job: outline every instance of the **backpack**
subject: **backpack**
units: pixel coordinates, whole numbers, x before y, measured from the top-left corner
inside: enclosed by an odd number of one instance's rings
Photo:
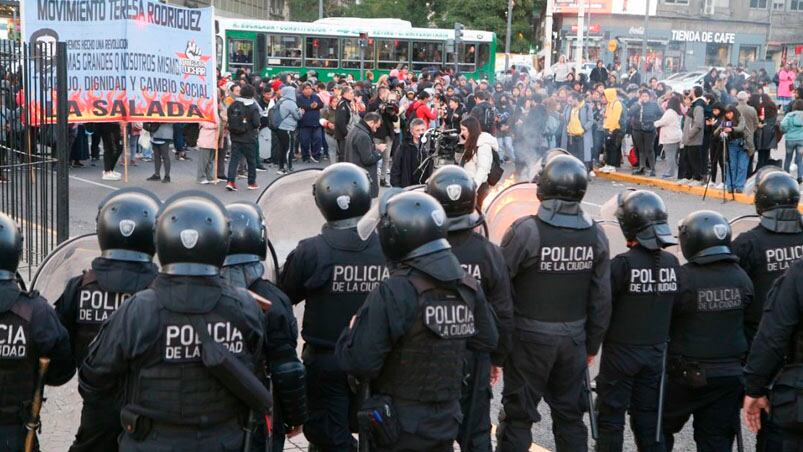
[[[496,109],[490,106],[486,106],[483,112],[483,116],[481,120],[482,130],[491,134],[494,129],[496,118]]]
[[[279,127],[286,117],[282,117],[280,110],[280,106],[285,99],[281,99],[275,103],[268,113],[267,123],[267,127],[272,131],[278,131]]]
[[[247,110],[244,104],[240,102],[235,102],[229,107],[228,114],[228,127],[231,134],[235,136],[246,134],[250,129],[248,119]]]
[[[152,122],[145,122],[143,125],[143,129],[152,134],[156,132],[160,127],[162,123]]]
[[[491,149],[492,153],[492,166],[488,174],[487,180],[488,186],[495,186],[501,179],[504,173],[504,169],[502,167],[500,158],[497,151],[495,149]]]

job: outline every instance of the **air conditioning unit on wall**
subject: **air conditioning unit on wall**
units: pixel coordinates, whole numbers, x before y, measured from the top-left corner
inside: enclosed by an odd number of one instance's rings
[[[713,16],[715,13],[715,0],[704,0],[703,3],[703,15],[708,16]]]

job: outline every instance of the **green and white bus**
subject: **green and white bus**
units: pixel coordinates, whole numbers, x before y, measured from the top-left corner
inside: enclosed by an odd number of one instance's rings
[[[315,69],[319,80],[328,81],[337,74],[351,74],[358,80],[361,63],[359,40],[361,32],[367,34],[367,43],[362,64],[365,71],[372,71],[376,78],[404,65],[415,72],[432,67],[454,67],[456,55],[447,52],[447,41],[454,39],[454,30],[411,27],[410,22],[396,19],[328,18],[311,23],[218,18],[216,22],[217,58],[222,71],[233,73],[243,67],[266,77],[285,72],[305,73]],[[492,80],[494,76],[496,47],[497,43],[495,33],[475,30],[464,30],[462,43],[457,46],[459,71],[471,78]]]

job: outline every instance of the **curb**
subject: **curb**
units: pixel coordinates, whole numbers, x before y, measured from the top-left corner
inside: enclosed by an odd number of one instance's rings
[[[597,178],[629,183],[634,184],[650,186],[676,192],[685,193],[702,197],[706,193],[705,186],[693,186],[681,185],[674,181],[657,178],[626,174],[620,172],[606,173],[597,172]],[[714,189],[709,187],[707,191],[707,198],[716,199],[722,199],[723,195],[729,200],[734,200],[730,192],[723,192],[723,190]],[[740,203],[752,205],[754,196],[741,193],[734,193],[735,201]]]

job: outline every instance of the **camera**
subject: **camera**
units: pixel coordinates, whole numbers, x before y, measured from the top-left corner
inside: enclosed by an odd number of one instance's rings
[[[497,113],[497,120],[500,125],[504,125],[507,124],[511,116],[509,112],[504,112],[500,113]]]
[[[399,108],[399,104],[396,102],[384,101],[379,106],[379,110],[383,113],[387,113],[391,115],[398,115],[400,110]]]
[[[421,138],[422,148],[428,158],[434,162],[434,168],[436,169],[442,166],[455,163],[455,154],[459,152],[459,131],[454,129],[443,130],[439,129],[428,129]]]

